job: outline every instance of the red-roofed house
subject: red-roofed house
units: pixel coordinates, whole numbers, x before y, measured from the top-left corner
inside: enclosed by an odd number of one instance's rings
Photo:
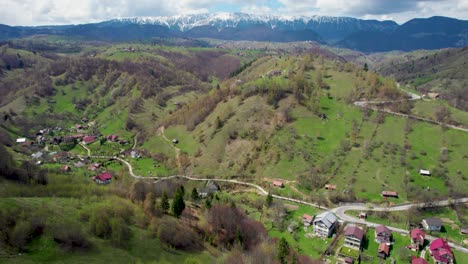
[[[280,181],[273,181],[273,186],[283,188],[284,186],[284,184]]]
[[[99,176],[94,177],[95,182],[99,183],[100,184],[109,184],[111,181],[112,177],[109,171],[104,173],[97,175]]]
[[[61,171],[63,172],[67,172],[71,170],[69,166],[65,165],[61,167]]]
[[[392,239],[392,234],[390,229],[384,225],[377,225],[375,229],[375,241],[378,243],[390,243]]]
[[[89,144],[95,141],[96,141],[96,137],[94,136],[84,136],[82,140],[84,144]]]
[[[398,197],[398,193],[393,191],[382,191],[382,193],[381,193],[383,197],[399,198]]]
[[[112,134],[108,136],[107,139],[108,141],[115,142],[118,140],[118,136],[113,134]]]
[[[437,240],[432,241],[429,248],[431,256],[432,256],[435,264],[452,264],[454,261],[453,252],[452,254],[451,248],[445,240],[441,238],[435,239]]]
[[[314,217],[310,215],[306,214],[304,214],[303,217],[303,222],[304,226],[310,226],[312,224],[313,220]]]
[[[384,259],[389,256],[389,245],[385,243],[381,243],[379,246],[377,256],[380,258]]]
[[[425,238],[425,234],[420,228],[416,228],[411,231],[410,241],[411,239],[411,249],[417,251],[418,251],[423,248]]]
[[[412,256],[411,264],[428,264],[428,263],[425,259],[416,257],[414,256]]]

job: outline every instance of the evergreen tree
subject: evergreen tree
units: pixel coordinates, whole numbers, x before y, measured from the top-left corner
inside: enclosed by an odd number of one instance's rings
[[[172,211],[173,215],[177,217],[177,218],[180,217],[180,216],[185,208],[185,203],[183,199],[184,193],[183,189],[181,188],[179,188],[176,192],[175,196],[172,203]]]
[[[197,201],[199,199],[199,195],[197,190],[195,187],[192,189],[191,198],[193,201]]]
[[[280,261],[283,264],[287,263],[286,258],[288,256],[289,252],[289,245],[285,238],[283,236],[279,241],[277,249],[277,254]]]
[[[367,72],[368,71],[368,67],[367,63],[365,63],[363,69],[363,70]]]
[[[162,196],[161,203],[160,201],[160,206],[163,212],[164,213],[166,214],[168,212],[169,208],[169,202],[168,197],[166,192],[164,192]]]
[[[266,198],[266,206],[269,207],[270,207],[273,201],[273,197],[272,197],[271,193],[268,193],[267,197]]]

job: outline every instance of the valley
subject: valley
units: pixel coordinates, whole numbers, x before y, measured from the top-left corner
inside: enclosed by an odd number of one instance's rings
[[[62,51],[70,43],[41,38],[17,40],[0,47],[1,78],[0,83],[0,137],[2,155],[0,189],[0,210],[5,228],[1,229],[0,256],[5,256],[5,263],[81,262],[90,257],[94,262],[233,263],[236,258],[256,263],[262,259],[275,263],[282,238],[290,246],[285,259],[302,263],[338,262],[343,258],[346,225],[357,224],[365,230],[360,263],[382,263],[374,256],[377,251],[374,230],[377,223],[384,223],[395,232],[391,257],[381,261],[403,263],[418,253],[407,249],[409,231],[428,216],[449,217],[446,232],[428,232],[426,242],[442,237],[451,243],[457,262],[466,258],[466,240],[460,232],[466,224],[466,175],[468,113],[443,99],[421,97],[422,90],[399,78],[384,77],[327,49],[308,42],[270,43],[268,50],[256,42],[202,41],[216,45],[188,47],[142,43],[106,43],[74,42],[76,51]],[[330,209],[340,221],[333,237],[322,238],[315,236],[313,228],[303,224],[305,215],[318,215]],[[364,221],[355,216],[362,211],[376,213]],[[419,216],[414,219],[397,210],[402,203],[404,210]],[[180,198],[186,203],[178,214],[176,202]],[[39,219],[36,226],[28,226],[32,219]],[[432,208],[440,200],[443,209]],[[458,214],[452,215],[444,211],[453,209]],[[385,222],[387,217],[393,217],[394,222]],[[40,208],[37,214],[30,208]]]

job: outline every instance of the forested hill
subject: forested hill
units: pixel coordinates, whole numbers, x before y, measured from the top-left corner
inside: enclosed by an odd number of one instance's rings
[[[419,91],[423,93],[431,92],[440,93],[441,98],[448,100],[450,104],[456,107],[468,111],[468,47],[456,49],[446,49],[430,52],[419,51],[400,55],[399,56],[391,57],[375,66],[376,70],[384,75],[393,77],[398,81],[412,85]]]

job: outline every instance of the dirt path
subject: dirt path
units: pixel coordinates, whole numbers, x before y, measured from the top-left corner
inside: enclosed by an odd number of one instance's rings
[[[179,172],[182,172],[182,167],[180,159],[180,148],[176,147],[172,142],[172,141],[167,138],[165,134],[165,128],[166,127],[162,126],[157,130],[157,134],[162,136],[163,139],[174,149],[176,156],[175,156],[178,169],[179,169]]]
[[[357,101],[353,104],[359,107],[373,109],[371,110],[382,112],[399,116],[413,119],[437,125],[444,125],[449,128],[466,132],[468,132],[468,128],[451,125],[436,121],[432,120],[431,119],[413,115],[409,115],[378,108],[372,105],[376,105],[396,102],[420,100],[421,96],[401,88],[399,84],[397,83],[398,88],[407,93],[411,98],[407,99],[396,100],[380,101]]]
[[[90,156],[91,156],[91,150],[82,143],[79,143],[79,145],[85,149],[87,151],[87,155]]]

